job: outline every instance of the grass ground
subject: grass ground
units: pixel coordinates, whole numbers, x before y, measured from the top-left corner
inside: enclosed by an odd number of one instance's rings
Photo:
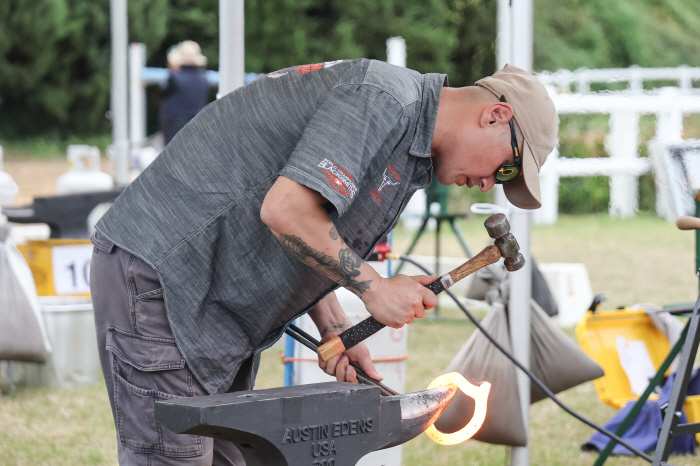
[[[693,272],[694,237],[691,233],[677,231],[672,224],[651,216],[614,220],[602,215],[564,217],[554,226],[533,226],[532,253],[539,262],[582,262],[587,266],[594,292],[608,295],[605,309],[637,302],[667,303],[693,301],[697,297],[698,284]],[[116,465],[115,435],[104,387],[99,385],[72,389],[20,388],[14,395],[0,398],[0,465]],[[475,328],[454,308],[443,306],[440,320],[420,320],[410,325],[407,391],[423,390],[444,368]],[[531,410],[531,465],[592,465],[596,455],[580,452],[579,446],[594,432],[562,411],[550,399],[534,404]],[[451,447],[437,446],[423,435],[404,446],[404,466],[445,465],[480,465],[497,466],[508,464],[509,454],[505,447],[473,442]],[[591,382],[562,393],[561,399],[596,423],[605,423],[615,412],[600,402]],[[282,368],[277,347],[264,353],[257,389],[282,385]],[[479,250],[487,239],[480,217],[462,225],[472,249]],[[456,239],[448,232],[443,237],[444,255],[461,255]],[[413,235],[399,230],[394,237],[395,251],[404,251]],[[646,464],[642,459],[612,458],[606,464],[620,466]],[[433,250],[432,235],[426,235],[417,248],[417,254],[430,254]],[[674,465],[700,464],[697,457],[673,458]]]

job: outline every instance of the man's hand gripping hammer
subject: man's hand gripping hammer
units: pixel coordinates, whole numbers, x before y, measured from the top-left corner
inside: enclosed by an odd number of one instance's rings
[[[437,295],[458,281],[487,265],[497,262],[501,257],[505,257],[505,268],[510,271],[516,271],[523,267],[525,263],[524,257],[519,252],[519,246],[515,238],[510,231],[510,226],[504,214],[491,215],[484,223],[486,229],[490,237],[495,239],[495,245],[487,247],[463,264],[426,286]],[[386,326],[378,322],[372,316],[361,322],[320,346],[317,351],[323,360],[327,361],[356,345]]]

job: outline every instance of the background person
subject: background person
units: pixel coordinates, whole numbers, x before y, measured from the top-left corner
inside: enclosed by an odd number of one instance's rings
[[[202,55],[199,45],[193,41],[184,41],[175,46],[167,55],[167,65],[171,75],[161,88],[160,127],[164,137],[164,144],[167,145],[175,135],[182,128],[207,104],[209,85],[206,78],[206,57]]]

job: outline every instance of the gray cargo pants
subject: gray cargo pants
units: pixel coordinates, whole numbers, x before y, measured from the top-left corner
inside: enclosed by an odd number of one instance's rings
[[[99,355],[117,431],[119,465],[141,465],[145,466],[168,465],[207,466],[212,465],[245,466],[242,456],[233,443],[199,436],[174,434],[154,419],[154,401],[207,394],[192,374],[176,345],[166,314],[161,286],[156,271],[139,258],[115,246],[98,232],[91,238],[94,245],[90,274],[91,291],[95,315]]]

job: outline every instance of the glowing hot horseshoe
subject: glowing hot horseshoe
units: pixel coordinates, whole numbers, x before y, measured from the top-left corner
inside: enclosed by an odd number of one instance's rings
[[[480,386],[476,386],[467,381],[460,373],[452,372],[443,375],[434,380],[429,386],[428,389],[452,385],[456,385],[463,393],[475,400],[475,410],[472,418],[468,424],[458,431],[450,434],[440,432],[432,425],[425,431],[429,438],[435,442],[442,445],[453,445],[461,443],[475,435],[481,427],[485,419],[487,408],[487,403],[491,385],[489,382],[483,382]]]

